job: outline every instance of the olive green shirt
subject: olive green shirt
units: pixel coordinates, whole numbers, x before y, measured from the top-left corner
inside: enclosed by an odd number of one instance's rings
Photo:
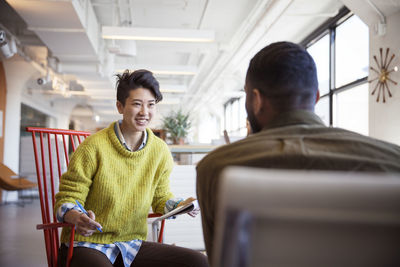
[[[378,140],[339,128],[326,127],[317,115],[311,112],[301,110],[284,113],[271,122],[261,131],[237,142],[219,148],[207,155],[197,166],[197,195],[202,213],[203,232],[207,251],[211,262],[214,227],[214,219],[219,180],[219,176],[223,168],[234,165],[266,168],[287,169],[330,170],[384,172],[400,172],[400,146]]]

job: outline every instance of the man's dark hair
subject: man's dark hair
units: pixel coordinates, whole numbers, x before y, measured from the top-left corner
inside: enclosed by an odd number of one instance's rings
[[[152,72],[147,70],[141,69],[133,72],[127,70],[122,74],[117,74],[117,81],[116,85],[117,91],[117,100],[124,105],[126,100],[129,96],[130,91],[140,88],[145,88],[150,90],[154,94],[156,101],[156,103],[161,101],[163,97],[159,89],[159,84],[155,77],[154,77]]]
[[[287,108],[299,103],[309,105],[310,104],[314,105],[318,84],[316,67],[314,61],[307,51],[299,45],[289,42],[277,42],[267,46],[261,50],[254,56],[250,62],[246,78],[246,85],[252,87],[248,89],[258,89],[262,95],[268,97],[276,108]]]

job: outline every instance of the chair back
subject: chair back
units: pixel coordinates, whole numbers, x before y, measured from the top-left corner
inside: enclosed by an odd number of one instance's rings
[[[70,130],[31,127],[27,127],[26,131],[32,133],[32,138],[38,187],[43,225],[51,224],[57,223],[56,216],[54,212],[55,198],[55,194],[57,193],[59,180],[69,163],[69,152],[73,152],[84,139],[90,135],[89,132]],[[47,229],[38,227],[38,229],[44,229],[44,235],[46,248],[46,252],[49,266],[56,266],[57,262],[57,257],[59,245],[59,238],[58,229]],[[67,150],[71,147],[72,151]]]
[[[400,256],[398,246],[400,235],[400,174],[342,172],[277,170],[240,167],[229,167],[221,175],[215,234],[213,242],[214,248],[212,256],[213,266],[245,267],[278,266],[400,266]]]

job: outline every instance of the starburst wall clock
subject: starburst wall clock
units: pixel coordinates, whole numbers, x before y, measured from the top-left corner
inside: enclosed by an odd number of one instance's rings
[[[376,64],[376,68],[370,67],[371,70],[377,74],[377,77],[367,82],[371,83],[375,81],[377,82],[371,94],[374,95],[378,90],[376,101],[379,102],[381,93],[382,93],[382,100],[384,104],[386,101],[385,92],[387,91],[389,97],[392,97],[391,91],[390,91],[388,83],[389,82],[397,86],[397,82],[396,82],[390,78],[390,74],[395,71],[397,71],[397,66],[391,69],[390,70],[390,65],[395,57],[395,54],[392,55],[388,61],[389,50],[391,49],[387,48],[386,51],[385,56],[383,56],[383,50],[384,49],[380,48],[380,55],[379,62],[376,55],[373,57]]]

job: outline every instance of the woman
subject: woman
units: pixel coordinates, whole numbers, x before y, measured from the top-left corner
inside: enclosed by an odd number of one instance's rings
[[[174,199],[169,187],[169,176],[173,167],[173,161],[167,145],[147,128],[156,111],[156,103],[162,100],[158,82],[148,70],[139,70],[131,73],[127,71],[121,75],[117,75],[117,109],[123,116],[122,120],[113,123],[108,127],[87,138],[73,154],[67,172],[60,178],[60,190],[56,197],[57,220],[74,224],[77,233],[74,244],[74,251],[71,266],[203,266],[207,266],[207,258],[200,253],[189,249],[145,241],[147,236],[147,216],[151,205],[154,212],[164,213],[178,206],[180,200]],[[69,230],[65,227],[62,232],[59,265],[65,266]],[[77,200],[88,210],[88,216],[75,205]]]

